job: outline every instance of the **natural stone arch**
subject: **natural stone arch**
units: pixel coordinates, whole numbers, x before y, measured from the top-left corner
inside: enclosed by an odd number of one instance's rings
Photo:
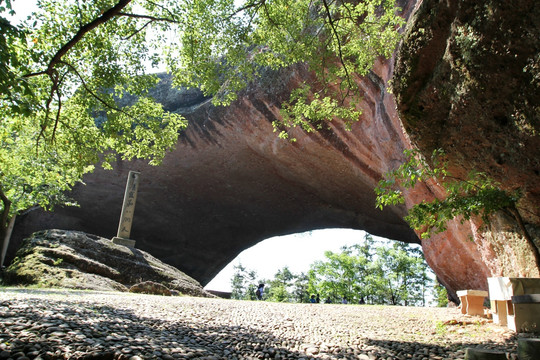
[[[154,92],[167,109],[185,113],[191,122],[175,151],[167,156],[162,167],[151,168],[139,162],[118,162],[115,172],[99,171],[85,178],[87,186],[74,188],[73,196],[81,202],[81,209],[58,209],[53,215],[34,211],[18,219],[10,252],[12,256],[19,240],[35,230],[56,227],[82,230],[109,237],[115,234],[127,172],[132,169],[141,171],[143,175],[132,234],[140,247],[176,266],[204,283],[240,251],[269,236],[332,226],[360,229],[391,239],[413,242],[420,241],[403,220],[405,206],[386,209],[382,212],[375,210],[373,188],[384,173],[401,163],[403,150],[412,146],[403,128],[408,129],[417,146],[428,151],[442,141],[464,173],[474,167],[485,170],[508,189],[525,188],[524,205],[529,211],[526,221],[537,233],[539,137],[514,132],[520,129],[500,113],[527,113],[538,106],[538,82],[532,81],[537,66],[524,71],[524,61],[537,58],[538,28],[533,20],[540,9],[533,0],[526,0],[520,9],[503,2],[493,16],[484,16],[484,8],[469,0],[463,4],[432,1],[419,2],[417,14],[410,19],[397,67],[396,80],[405,87],[395,89],[402,121],[397,114],[395,97],[385,91],[393,72],[394,60],[376,62],[372,72],[361,81],[363,115],[348,133],[339,121],[332,122],[329,127],[310,134],[294,131],[297,143],[289,143],[278,139],[270,124],[279,115],[279,107],[291,89],[300,82],[310,80],[310,75],[301,66],[279,73],[267,73],[258,84],[252,84],[230,108],[215,108],[198,93],[171,91],[166,79]],[[487,276],[538,276],[538,269],[528,270],[529,251],[520,246],[521,240],[516,231],[499,219],[502,225],[486,233],[477,224],[449,222],[448,231],[421,242],[428,263],[450,292],[462,289],[487,289]],[[461,86],[448,80],[448,67],[461,64],[457,38],[461,24],[483,25],[485,21],[505,26],[482,26],[488,46],[477,46],[473,73],[454,70],[472,84],[483,84],[476,92],[460,91]],[[433,182],[405,194],[406,206],[444,194]],[[400,2],[407,18],[417,2],[404,0]],[[506,50],[493,54],[486,51],[492,42]],[[467,98],[454,97],[455,90]],[[414,64],[414,71],[409,71],[407,64]],[[508,143],[516,147],[511,152]]]
[[[140,171],[141,179],[131,236],[137,247],[180,269],[205,285],[241,251],[269,237],[329,227],[359,229],[381,237],[408,242],[420,241],[403,219],[405,206],[388,208],[383,211],[376,209],[374,188],[383,174],[401,162],[403,149],[408,147],[408,139],[402,132],[393,97],[387,93],[385,85],[392,71],[388,62],[381,62],[362,83],[364,94],[362,118],[348,132],[338,120],[330,123],[328,128],[309,134],[293,130],[296,142],[279,139],[273,131],[271,122],[279,116],[279,108],[290,88],[310,75],[301,67],[279,73],[269,73],[261,85],[252,87],[230,107],[213,107],[209,100],[194,92],[171,90],[166,78],[155,93],[168,109],[184,113],[191,123],[183,134],[176,149],[167,155],[161,167],[153,167],[139,161],[131,162],[117,161],[114,171],[97,170],[84,178],[86,185],[75,186],[72,195],[80,204],[80,208],[57,208],[53,214],[33,211],[18,219],[10,254],[14,253],[19,240],[37,230],[55,228],[83,231],[110,238],[116,234],[126,178],[130,170]],[[462,287],[480,287],[476,274],[486,273],[485,264],[472,261],[473,266],[467,265],[475,275],[456,274],[454,269],[463,267],[477,254],[459,239],[465,235],[458,233],[443,243],[444,254],[438,251],[437,240],[429,244],[426,259],[450,290]],[[426,186],[407,194],[408,201],[433,196]]]
[[[241,251],[268,237],[330,227],[360,229],[379,236],[409,242],[419,242],[418,238],[402,219],[405,212],[404,207],[376,210],[373,189],[382,174],[393,164],[400,160],[405,138],[399,131],[399,122],[395,114],[386,112],[386,103],[392,99],[385,93],[384,80],[373,72],[364,83],[364,115],[349,133],[340,122],[332,122],[328,128],[311,134],[295,131],[296,143],[280,139],[273,131],[271,123],[279,114],[279,107],[290,87],[309,75],[300,67],[291,72],[271,73],[262,86],[252,89],[230,107],[213,107],[209,100],[191,91],[180,92],[169,89],[167,77],[156,91],[167,108],[185,113],[191,123],[176,149],[166,156],[162,166],[152,167],[139,161],[131,162],[117,161],[114,171],[97,170],[85,178],[85,186],[76,186],[72,195],[81,204],[80,208],[57,209],[51,214],[34,211],[19,219],[14,238],[19,239],[35,230],[46,228],[76,229],[108,237],[115,236],[126,177],[130,169],[142,172],[132,234],[138,247],[181,269],[204,284]]]

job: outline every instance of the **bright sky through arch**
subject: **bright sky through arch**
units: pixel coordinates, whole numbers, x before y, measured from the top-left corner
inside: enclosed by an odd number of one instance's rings
[[[240,263],[248,269],[257,271],[258,279],[273,279],[276,272],[286,266],[294,273],[307,272],[311,264],[317,260],[325,260],[324,251],[340,252],[341,247],[362,243],[366,233],[360,230],[344,229],[324,229],[303,233],[274,237],[263,241],[244,251],[221,271],[204,289],[231,292],[230,281],[234,273],[234,266]],[[387,240],[387,239],[374,236],[378,240]]]

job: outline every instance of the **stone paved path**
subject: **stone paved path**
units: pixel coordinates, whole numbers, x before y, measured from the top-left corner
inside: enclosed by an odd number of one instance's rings
[[[183,297],[169,297],[120,293],[103,293],[78,291],[12,289],[0,288],[0,359],[264,359],[463,359],[465,347],[479,347],[506,351],[510,359],[515,358],[517,336],[505,328],[487,322],[480,318],[462,316],[456,308],[422,308],[360,305],[288,304]]]

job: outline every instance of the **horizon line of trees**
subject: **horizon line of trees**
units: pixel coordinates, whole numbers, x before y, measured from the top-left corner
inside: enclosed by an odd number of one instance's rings
[[[340,252],[325,251],[325,260],[316,261],[311,264],[308,271],[295,274],[286,266],[278,270],[272,279],[260,279],[255,270],[249,269],[241,264],[234,266],[235,271],[231,279],[231,299],[244,300],[257,300],[255,292],[259,283],[265,284],[263,300],[282,302],[309,303],[312,296],[319,297],[321,303],[378,304],[384,305],[427,306],[429,299],[433,299],[437,306],[446,306],[448,302],[446,289],[435,280],[433,273],[427,264],[420,248],[407,243],[376,240],[367,233],[362,243],[342,247]]]

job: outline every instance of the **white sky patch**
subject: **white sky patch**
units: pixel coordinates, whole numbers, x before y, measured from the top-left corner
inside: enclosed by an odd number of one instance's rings
[[[362,243],[366,233],[360,230],[344,229],[325,229],[308,232],[270,238],[259,243],[252,247],[245,250],[232,261],[210,282],[206,285],[205,289],[230,292],[231,288],[230,282],[234,272],[234,266],[240,264],[248,269],[257,271],[258,279],[273,279],[277,271],[286,266],[296,275],[302,272],[307,273],[311,264],[318,260],[325,260],[324,251],[340,252],[342,247]],[[387,240],[383,238],[373,237],[379,240]]]

